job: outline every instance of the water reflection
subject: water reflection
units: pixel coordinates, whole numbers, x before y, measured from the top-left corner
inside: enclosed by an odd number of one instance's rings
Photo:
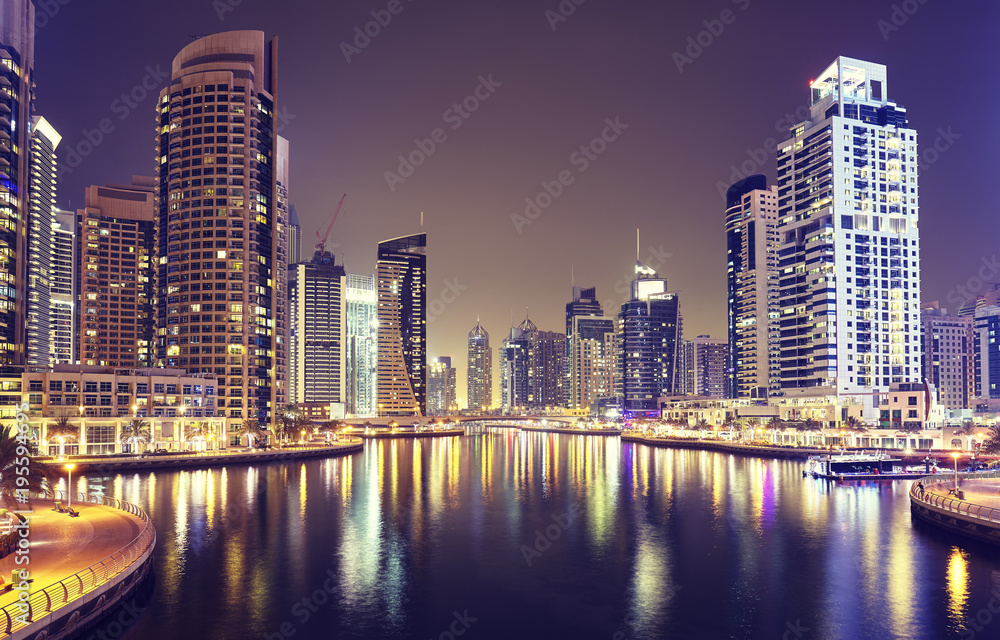
[[[151,512],[159,533],[154,601],[126,637],[163,639],[198,628],[197,637],[273,637],[284,621],[294,625],[297,638],[439,638],[456,612],[466,610],[477,619],[476,638],[593,637],[780,637],[797,620],[810,629],[810,637],[940,638],[959,634],[971,615],[989,602],[992,576],[1000,574],[1000,561],[993,552],[947,541],[911,523],[905,483],[838,485],[801,477],[801,463],[621,444],[620,439],[525,432],[496,428],[461,438],[370,442],[362,453],[346,458],[191,471],[113,476],[106,488],[108,494],[139,503]],[[301,602],[329,582],[336,594],[303,621]]]

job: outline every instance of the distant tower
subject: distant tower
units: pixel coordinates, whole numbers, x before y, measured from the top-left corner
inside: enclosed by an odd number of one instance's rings
[[[378,335],[377,305],[378,301],[375,275],[362,275],[347,274],[345,286],[345,332],[344,341],[345,357],[346,413],[358,417],[371,417],[377,414],[377,402],[376,398]]]
[[[79,291],[79,277],[81,264],[78,254],[76,214],[68,211],[55,210],[52,228],[52,247],[50,293],[50,364],[78,364],[78,318],[76,312],[76,302]]]
[[[289,339],[289,397],[291,402],[298,403],[310,402],[345,403],[345,356],[343,331],[345,316],[344,293],[345,272],[343,266],[335,264],[333,256],[326,252],[315,256],[312,262],[296,264],[291,270],[289,285],[290,334]]]
[[[154,178],[134,176],[131,185],[92,186],[87,189],[84,208],[77,211],[80,250],[78,267],[80,271],[79,330],[79,358],[81,364],[123,368],[150,367],[155,365],[154,339],[156,326],[155,249]],[[174,320],[179,313],[179,291],[172,291],[170,310]],[[181,357],[180,345],[171,345],[167,353],[174,359]]]
[[[480,411],[492,409],[492,354],[489,342],[489,335],[477,318],[477,324],[468,335],[467,395],[469,409]]]
[[[456,371],[451,364],[451,357],[442,356],[428,366],[428,392],[427,411],[428,415],[447,415],[455,409]]]
[[[535,324],[527,317],[518,327],[512,328],[501,349],[502,398],[504,411],[529,409],[534,410],[560,406],[563,400],[565,345],[566,334],[538,330]]]
[[[379,242],[377,265],[378,291],[378,394],[379,414],[393,416],[426,416],[426,234],[422,233]]]
[[[764,398],[780,392],[778,349],[780,336],[778,286],[778,194],[776,186],[767,187],[765,175],[755,174],[735,183],[727,190],[727,208],[725,214],[727,241],[728,329],[727,387],[725,397]]]
[[[603,398],[614,397],[615,343],[614,319],[605,316],[596,295],[596,288],[573,287],[573,301],[566,305],[566,326],[567,348],[566,364],[567,374],[567,392],[566,406],[571,409],[587,409]]]
[[[51,268],[53,216],[56,198],[56,148],[61,140],[60,134],[42,117],[34,116],[31,122],[31,175],[30,179],[28,253],[27,275],[28,281],[26,362],[27,366],[48,366],[50,358],[50,333],[51,287],[53,275]]]
[[[658,398],[664,395],[673,395],[675,391],[678,349],[681,341],[679,302],[678,294],[667,292],[667,281],[650,268],[637,261],[635,269],[636,276],[631,285],[631,299],[622,305],[619,317],[621,339],[619,372],[626,410],[633,412],[653,412],[658,410]]]

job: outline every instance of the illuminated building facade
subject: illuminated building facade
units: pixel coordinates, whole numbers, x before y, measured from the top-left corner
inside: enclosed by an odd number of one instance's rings
[[[885,66],[840,56],[811,83],[811,117],[791,128],[789,137],[778,145],[778,195],[780,346],[781,392],[809,390],[813,393],[833,392],[843,394],[887,391],[892,384],[920,382],[922,366],[920,339],[920,262],[917,134],[908,124],[906,110],[890,101]]]
[[[171,82],[159,93],[157,206],[159,271],[157,354],[163,365],[216,376],[219,406],[228,418],[269,423],[286,400],[285,342],[287,201],[287,147],[274,130],[277,84],[277,38],[266,41],[262,31],[233,31],[202,37],[185,46],[173,61]]]
[[[379,415],[400,416],[426,416],[426,234],[422,233],[379,242],[377,263],[378,295],[378,374],[377,397]]]

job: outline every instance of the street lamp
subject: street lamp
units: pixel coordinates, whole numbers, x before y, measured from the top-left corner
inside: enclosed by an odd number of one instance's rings
[[[951,455],[953,457],[955,466],[955,485],[956,493],[957,495],[958,483],[958,470],[957,463],[959,456],[959,452],[952,452]]]
[[[68,500],[68,508],[71,509],[72,505],[72,482],[71,484],[72,471],[75,466],[74,462],[64,465],[68,472],[67,490]]]

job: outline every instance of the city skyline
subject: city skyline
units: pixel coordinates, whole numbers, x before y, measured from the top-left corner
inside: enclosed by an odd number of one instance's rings
[[[348,192],[348,207],[334,227],[330,247],[350,273],[374,273],[373,243],[423,229],[435,239],[427,286],[429,310],[441,299],[443,311],[429,318],[427,359],[464,353],[464,339],[475,316],[497,336],[516,324],[526,306],[540,329],[558,330],[574,274],[615,311],[631,276],[633,228],[642,228],[641,260],[651,264],[684,296],[687,334],[725,336],[724,188],[747,173],[761,172],[775,181],[774,146],[794,121],[795,105],[806,106],[810,78],[840,54],[872,61],[891,68],[893,91],[923,134],[920,148],[924,243],[923,298],[953,308],[984,279],[998,278],[986,237],[967,237],[944,216],[962,185],[988,181],[985,157],[989,136],[970,136],[990,100],[956,102],[929,88],[923,70],[932,63],[953,68],[958,83],[985,76],[997,54],[986,50],[985,20],[971,23],[932,4],[893,24],[892,7],[852,3],[836,14],[801,6],[793,17],[783,8],[740,2],[711,7],[673,8],[644,3],[631,13],[588,2],[560,21],[545,14],[552,8],[525,3],[473,10],[454,4],[446,15],[409,4],[347,61],[341,47],[383,7],[322,7],[300,15],[242,3],[184,3],[155,22],[138,7],[111,2],[117,20],[102,22],[75,3],[39,8],[35,69],[39,88],[36,107],[64,137],[60,150],[59,207],[78,209],[85,185],[127,182],[129,175],[149,173],[148,128],[158,89],[168,81],[170,59],[196,35],[258,27],[282,39],[282,95],[275,125],[292,142],[290,202],[297,205],[307,246],[329,220],[337,193]],[[759,40],[759,32],[780,16],[802,26],[822,15],[828,29],[811,34],[808,54],[788,57],[786,47]],[[401,175],[397,155],[413,153],[439,127],[447,138],[411,176],[389,186],[385,172]],[[89,78],[65,51],[85,38],[92,57],[109,61],[100,78]],[[525,200],[544,192],[543,181],[560,196],[519,228],[510,215],[525,215]],[[932,53],[919,47],[960,26],[968,35],[964,47]],[[959,197],[959,209],[971,217],[987,215],[986,195],[968,191]],[[457,46],[475,28],[484,41],[456,60],[451,47],[425,45],[436,38]],[[465,120],[444,119],[450,106],[476,94],[483,104]],[[586,165],[570,161],[577,149],[606,134],[601,153]],[[492,54],[509,30],[526,40],[515,55]],[[324,123],[327,99],[312,100],[312,91],[334,92],[338,122]],[[140,27],[106,40],[99,38],[127,21]],[[137,51],[127,59],[114,56],[110,43]],[[609,44],[595,49],[588,43],[598,28]],[[461,241],[473,233],[490,241],[474,247]],[[329,44],[320,45],[319,23],[329,32]],[[465,385],[465,362],[458,362],[460,389]],[[566,170],[573,183],[560,186],[559,175]],[[509,265],[502,273],[490,266],[501,259]],[[731,10],[732,22],[721,23],[721,10]],[[331,157],[320,150],[332,144],[340,151]],[[733,103],[740,95],[755,95],[750,103]],[[768,72],[740,73],[745,64]],[[755,90],[763,77],[774,90]],[[100,131],[106,117],[112,130]]]

